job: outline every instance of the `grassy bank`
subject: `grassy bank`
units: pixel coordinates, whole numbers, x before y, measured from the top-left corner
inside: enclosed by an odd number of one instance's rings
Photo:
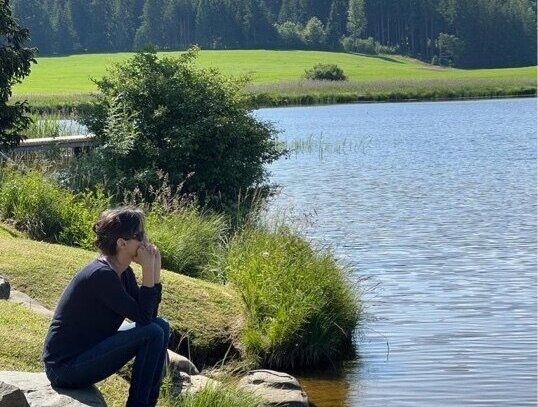
[[[174,343],[182,342],[179,351],[184,354],[190,353],[194,360],[199,363],[209,360],[218,360],[233,343],[237,344],[242,323],[240,301],[238,294],[232,288],[192,278],[163,270],[162,280],[167,289],[163,292],[163,300],[160,313],[170,320],[175,334]],[[0,274],[6,276],[11,282],[14,288],[24,292],[50,309],[54,309],[63,290],[76,271],[95,258],[95,252],[59,245],[13,237],[3,228],[0,237]],[[135,272],[139,275],[141,271],[135,267]]]
[[[44,366],[39,359],[46,333],[50,322],[47,317],[33,312],[24,306],[5,301],[0,301],[0,340],[3,345],[0,349],[0,365],[2,370],[13,370],[31,372],[44,372]],[[165,383],[161,389],[161,394],[157,406],[162,407],[255,407],[259,406],[259,400],[251,396],[238,391],[232,386],[227,385],[220,388],[208,387],[198,394],[185,397],[181,399],[170,397]],[[97,387],[102,393],[109,407],[123,407],[127,400],[129,383],[119,375],[115,374],[98,383]]]
[[[507,96],[536,94],[536,67],[467,70],[436,67],[404,56],[371,56],[329,52],[306,51],[229,50],[225,51],[201,51],[196,63],[202,67],[216,67],[224,73],[233,76],[248,75],[252,81],[246,90],[252,94],[255,106],[265,106],[295,104],[334,103],[365,101]],[[93,54],[38,58],[38,64],[33,66],[31,75],[14,88],[14,100],[28,99],[35,108],[53,109],[82,106],[90,100],[90,93],[97,88],[90,78],[101,78],[111,63],[123,61],[130,57],[131,53]],[[301,80],[305,70],[318,63],[334,63],[340,66],[350,80],[340,84],[330,84]],[[179,52],[166,52],[159,55],[177,55]]]

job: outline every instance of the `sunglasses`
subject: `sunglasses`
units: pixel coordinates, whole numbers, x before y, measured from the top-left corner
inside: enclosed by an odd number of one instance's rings
[[[126,238],[127,240],[134,239],[140,242],[144,240],[145,236],[145,235],[144,231],[139,231],[141,232],[137,232],[131,237]]]

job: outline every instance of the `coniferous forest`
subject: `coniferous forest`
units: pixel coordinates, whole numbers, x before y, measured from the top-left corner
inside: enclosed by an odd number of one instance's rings
[[[465,67],[498,67],[536,65],[536,0],[12,0],[11,4],[15,15],[21,24],[30,30],[32,46],[38,47],[40,56],[90,52],[110,52],[138,50],[150,44],[161,50],[185,49],[193,44],[212,49],[238,49],[243,48],[341,50],[352,52],[397,53],[412,56],[428,62]]]

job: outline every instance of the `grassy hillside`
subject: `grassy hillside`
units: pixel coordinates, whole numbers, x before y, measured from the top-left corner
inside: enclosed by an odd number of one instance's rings
[[[182,353],[191,352],[192,356],[199,362],[221,356],[230,344],[235,342],[242,322],[239,298],[235,291],[223,286],[169,272],[163,270],[162,279],[165,288],[160,313],[170,321],[176,335],[172,340],[176,343],[184,336],[180,349]],[[55,307],[62,291],[75,273],[96,256],[94,252],[58,245],[12,237],[8,232],[9,229],[0,229],[0,273],[9,279],[14,289],[24,292],[51,309]],[[140,277],[140,269],[135,266],[135,273]]]
[[[249,90],[256,94],[262,93],[276,95],[319,94],[319,85],[300,82],[305,70],[318,63],[337,63],[344,71],[350,80],[344,89],[334,88],[327,91],[339,94],[347,92],[360,93],[366,84],[366,91],[374,91],[380,87],[385,92],[404,86],[427,87],[435,86],[435,81],[439,80],[446,86],[456,87],[463,83],[471,86],[484,85],[492,86],[496,84],[502,88],[524,86],[536,89],[536,67],[466,70],[436,67],[416,60],[400,56],[371,56],[329,52],[309,51],[226,50],[228,51],[201,51],[196,64],[205,67],[216,67],[224,73],[235,76],[248,75],[253,80]],[[31,75],[14,88],[14,99],[30,98],[31,103],[38,105],[48,105],[86,101],[89,93],[97,88],[91,79],[102,77],[106,72],[106,68],[109,64],[127,59],[132,53],[117,53],[115,54],[94,54],[38,58],[38,64],[33,66]],[[167,52],[160,55],[177,55],[179,52]]]

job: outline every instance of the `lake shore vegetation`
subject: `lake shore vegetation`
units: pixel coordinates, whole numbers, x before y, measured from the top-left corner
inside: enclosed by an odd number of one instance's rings
[[[317,252],[309,242],[298,233],[287,229],[280,229],[269,233],[259,228],[245,227],[230,233],[222,216],[201,213],[190,205],[165,213],[162,209],[147,210],[149,236],[153,239],[152,222],[158,221],[161,236],[157,232],[155,242],[161,245],[162,235],[176,235],[176,241],[163,250],[163,264],[170,264],[171,271],[162,272],[167,289],[163,297],[162,314],[171,321],[174,334],[173,344],[200,364],[213,363],[229,355],[244,361],[249,366],[278,366],[289,369],[299,366],[312,366],[328,360],[335,362],[348,356],[352,335],[360,319],[360,302],[348,273],[329,253]],[[1,168],[0,187],[0,218],[12,225],[19,232],[11,233],[9,228],[3,228],[0,237],[2,273],[12,281],[13,286],[53,309],[63,289],[75,271],[91,260],[96,254],[91,249],[91,220],[102,208],[110,205],[110,200],[92,195],[78,195],[59,185],[53,178],[35,171],[22,172],[9,166]],[[193,220],[196,225],[210,224],[209,233],[199,232],[186,238],[176,231],[191,231]],[[181,259],[187,249],[192,250],[190,268],[174,260]],[[278,355],[279,363],[274,363],[275,357],[268,358],[267,354]],[[255,304],[261,304],[264,313],[255,310]],[[326,277],[322,281],[316,278],[320,272]],[[301,345],[302,352],[297,352],[297,343]],[[184,274],[194,274],[200,278],[193,278]],[[31,237],[55,243],[32,240]],[[272,251],[268,256],[262,250]],[[256,335],[256,344],[251,342]]]

